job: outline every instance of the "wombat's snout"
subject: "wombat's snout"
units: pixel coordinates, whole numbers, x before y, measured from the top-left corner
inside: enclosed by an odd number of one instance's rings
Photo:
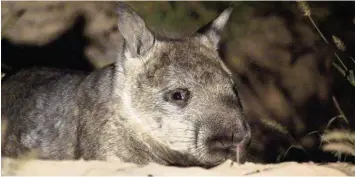
[[[247,132],[243,131],[239,132],[233,133],[228,132],[220,134],[221,135],[214,136],[209,139],[208,142],[209,149],[212,151],[222,151],[228,153],[235,151],[236,151],[237,147],[244,149],[249,144],[250,140],[250,134]]]
[[[235,126],[231,126],[230,128],[225,128],[218,130],[207,139],[207,144],[209,151],[220,156],[234,160],[244,160],[243,157],[244,157],[246,153],[246,149],[250,143],[251,139],[250,129],[248,125],[244,124],[244,122],[243,121],[243,126],[239,127]],[[237,152],[237,148],[238,150],[240,152]],[[239,158],[241,159],[236,159]]]

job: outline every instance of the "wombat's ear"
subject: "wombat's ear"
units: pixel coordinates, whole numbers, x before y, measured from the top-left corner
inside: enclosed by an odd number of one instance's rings
[[[153,33],[149,30],[144,21],[131,7],[122,2],[117,2],[118,25],[119,30],[125,40],[126,45],[126,49],[132,57],[136,57],[145,54],[154,44],[155,38]]]
[[[218,17],[203,27],[196,32],[206,36],[210,41],[215,49],[217,49],[218,48],[221,37],[223,30],[227,23],[233,10],[233,7],[228,7],[230,8],[225,9]]]

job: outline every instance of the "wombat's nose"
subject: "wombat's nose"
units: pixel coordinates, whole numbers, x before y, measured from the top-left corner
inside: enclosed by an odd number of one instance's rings
[[[228,153],[235,151],[237,151],[236,150],[238,146],[242,149],[245,149],[248,144],[249,144],[250,140],[250,134],[247,132],[242,131],[244,132],[232,133],[227,133],[219,135],[213,137],[209,140],[208,145],[209,149],[213,151],[222,151]]]

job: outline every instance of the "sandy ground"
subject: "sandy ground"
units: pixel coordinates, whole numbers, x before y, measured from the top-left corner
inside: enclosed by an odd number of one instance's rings
[[[102,176],[123,175],[132,175],[147,176],[151,175],[155,176],[176,175],[183,176],[200,175],[213,176],[218,175],[239,176],[243,175],[256,176],[277,176],[281,175],[294,176],[351,176],[355,175],[355,165],[343,163],[318,164],[312,163],[304,163],[288,162],[277,164],[270,164],[266,165],[250,163],[246,163],[242,165],[234,164],[232,166],[230,161],[208,170],[206,169],[195,167],[186,168],[172,167],[167,167],[152,163],[145,166],[140,166],[133,164],[124,163],[109,161],[85,161],[81,160],[77,161],[55,161],[33,160],[17,160],[6,158],[2,158],[2,175],[34,175],[38,176],[42,175],[55,176],[80,175],[87,176],[98,175]]]

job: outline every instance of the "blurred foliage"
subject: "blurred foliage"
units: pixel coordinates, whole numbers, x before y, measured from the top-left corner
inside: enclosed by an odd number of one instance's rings
[[[202,26],[207,24],[221,12],[225,9],[230,6],[234,6],[234,14],[232,18],[234,23],[230,25],[230,29],[243,23],[245,23],[245,17],[248,17],[252,9],[253,3],[251,2],[233,2],[223,1],[219,2],[213,1],[161,1],[157,2],[153,1],[148,2],[138,2],[132,1],[130,2],[126,2],[130,5],[141,15],[145,18],[149,27],[156,31],[165,30],[168,32],[180,32],[180,35],[187,35],[191,34],[195,31]]]

